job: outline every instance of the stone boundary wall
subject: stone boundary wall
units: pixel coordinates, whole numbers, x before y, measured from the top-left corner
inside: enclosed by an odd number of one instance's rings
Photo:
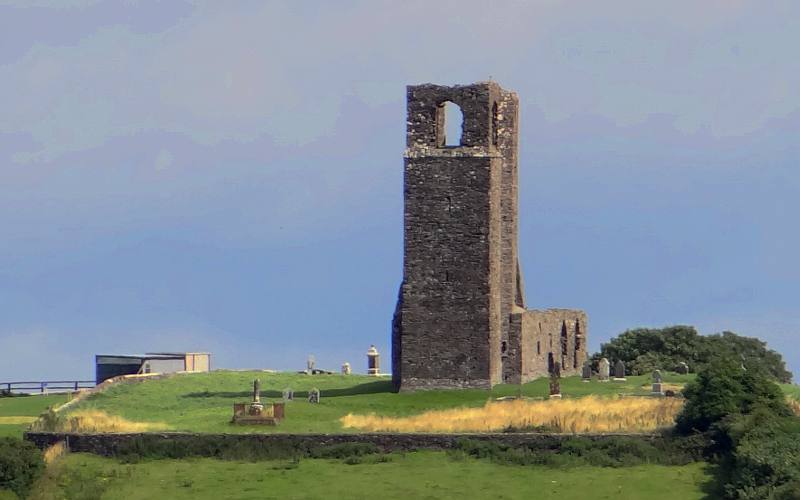
[[[386,452],[426,449],[444,450],[454,448],[460,439],[468,439],[500,443],[515,447],[527,446],[542,449],[557,449],[563,441],[575,437],[586,438],[597,441],[621,437],[639,438],[648,441],[664,439],[661,434],[562,434],[520,433],[466,434],[422,434],[400,433],[350,434],[224,434],[176,433],[76,434],[40,432],[25,432],[24,439],[33,443],[42,450],[61,441],[66,443],[70,451],[91,453],[109,457],[117,455],[120,448],[138,442],[158,442],[178,447],[182,444],[188,444],[195,440],[213,440],[221,444],[246,446],[307,449],[347,443],[371,443]]]

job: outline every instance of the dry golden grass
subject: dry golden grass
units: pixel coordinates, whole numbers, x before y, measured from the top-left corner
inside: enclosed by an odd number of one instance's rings
[[[791,408],[795,415],[800,417],[800,401],[797,400],[791,397],[787,397],[787,402],[790,407]]]
[[[117,433],[140,432],[166,429],[167,425],[163,423],[139,422],[133,422],[117,416],[109,415],[104,412],[95,410],[86,410],[69,414],[59,421],[55,430],[57,432],[82,433]]]
[[[385,417],[373,415],[347,415],[341,419],[343,426],[368,431],[441,433],[464,432],[495,432],[510,428],[522,429],[542,427],[554,432],[573,433],[646,432],[674,425],[675,418],[683,406],[683,400],[672,398],[648,398],[640,397],[618,398],[607,398],[589,396],[584,398],[540,401],[518,400],[488,403],[482,407],[432,411],[409,417]]]
[[[673,391],[677,393],[683,391],[685,384],[673,383],[668,383],[664,382],[666,383],[662,383],[662,391],[666,391],[669,390]],[[648,383],[641,386],[641,388],[648,391],[652,388],[652,384]]]
[[[43,456],[45,463],[49,465],[62,456],[67,453],[68,449],[64,441],[60,441],[55,444],[49,447],[44,451]]]
[[[0,417],[0,424],[28,424],[33,422],[38,418],[34,416],[6,416],[4,417]]]

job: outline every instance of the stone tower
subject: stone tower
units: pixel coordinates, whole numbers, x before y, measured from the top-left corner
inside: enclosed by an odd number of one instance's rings
[[[585,314],[581,326],[580,311],[554,310],[558,321],[561,311],[568,311],[557,335],[556,354],[551,350],[553,333],[544,331],[535,311],[525,311],[523,287],[517,254],[518,200],[517,163],[518,139],[518,99],[515,93],[503,90],[494,81],[462,86],[417,85],[407,87],[407,127],[404,190],[404,263],[403,280],[392,325],[392,364],[394,385],[400,390],[458,387],[489,387],[502,381],[515,382],[533,377],[556,360],[566,359],[568,348],[582,345],[575,335],[585,336]],[[445,144],[445,103],[459,106],[463,114],[461,142],[451,147]],[[582,364],[586,353],[573,352],[574,358]],[[531,348],[537,340],[537,355]],[[550,343],[540,348],[549,335]]]

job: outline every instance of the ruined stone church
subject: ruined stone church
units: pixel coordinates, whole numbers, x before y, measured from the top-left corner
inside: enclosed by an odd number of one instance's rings
[[[504,90],[493,81],[469,85],[443,86],[428,84],[407,87],[407,134],[404,167],[404,258],[403,279],[392,324],[392,370],[395,387],[401,391],[438,388],[487,388],[499,383],[521,383],[548,374],[558,361],[563,375],[579,373],[587,352],[587,316],[583,311],[572,309],[527,310],[518,253],[518,144],[519,102],[516,93]],[[445,105],[457,105],[463,113],[461,140],[452,146],[445,135]]]

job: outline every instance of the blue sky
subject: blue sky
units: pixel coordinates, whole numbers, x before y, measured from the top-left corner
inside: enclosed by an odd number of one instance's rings
[[[210,349],[217,367],[303,368],[307,354],[315,354],[319,366],[335,368],[345,361],[364,372],[366,348],[375,343],[388,362],[390,325],[402,269],[402,163],[405,85],[428,82],[450,84],[492,79],[520,94],[522,108],[520,174],[520,251],[529,307],[580,307],[589,313],[591,349],[629,327],[693,324],[704,334],[727,330],[764,339],[784,354],[792,370],[800,370],[800,329],[797,215],[800,211],[800,68],[797,2],[563,2],[477,1],[199,2],[0,0],[0,379],[92,377],[94,353]]]

